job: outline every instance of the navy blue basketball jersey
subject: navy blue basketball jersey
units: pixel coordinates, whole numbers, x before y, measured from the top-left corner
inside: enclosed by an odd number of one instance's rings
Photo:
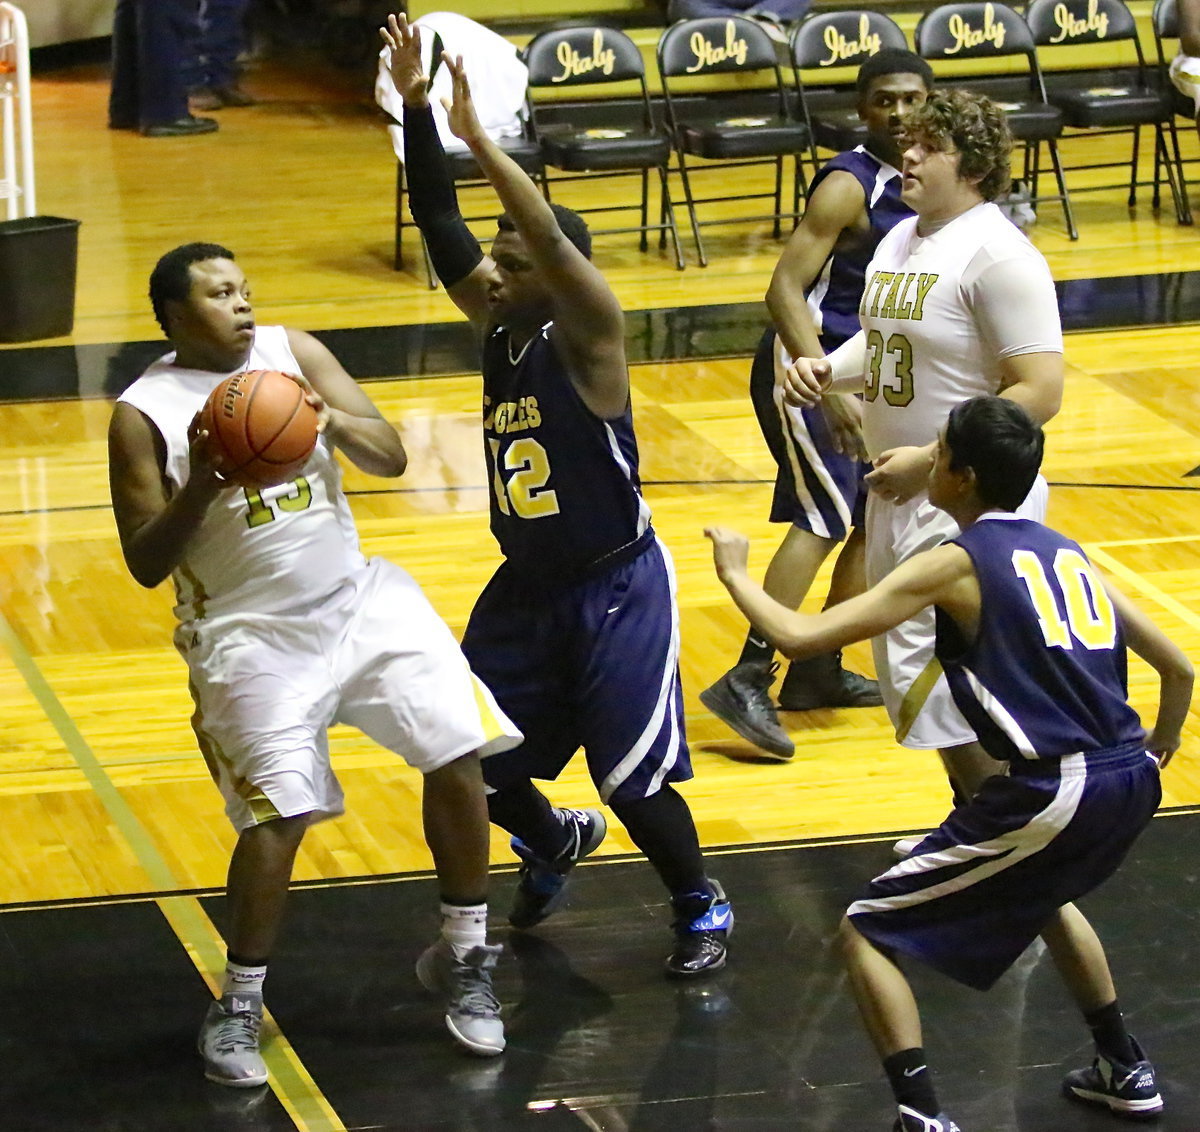
[[[601,420],[584,405],[550,340],[548,324],[515,356],[507,329],[496,328],[485,342],[482,368],[484,384],[483,423],[490,492],[491,529],[505,557],[524,574],[539,579],[569,581],[612,552],[636,541],[649,527],[650,511],[640,492],[637,448],[630,407],[619,419]]]
[[[1127,702],[1126,652],[1122,631],[1109,597],[1079,545],[1039,523],[1006,514],[988,514],[952,540],[969,553],[980,585],[981,613],[977,637],[969,645],[952,619],[938,609],[936,649],[956,703],[990,755],[1001,760],[1052,758],[1141,742],[1145,738],[1138,716]]]
[[[824,349],[829,352],[857,333],[860,328],[858,312],[865,284],[865,273],[879,241],[893,226],[914,212],[900,200],[901,178],[897,170],[878,161],[863,145],[835,156],[819,170],[812,182],[810,195],[832,171],[845,171],[854,175],[863,188],[870,229],[854,238],[854,233],[844,233],[807,293],[809,307]]]

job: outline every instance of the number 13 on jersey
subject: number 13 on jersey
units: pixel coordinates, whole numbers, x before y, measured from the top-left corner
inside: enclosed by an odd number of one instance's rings
[[[494,468],[493,488],[499,510],[506,515],[514,514],[522,519],[533,519],[559,514],[558,498],[554,490],[546,487],[551,474],[550,464],[545,448],[534,438],[526,436],[512,441],[502,449],[500,439],[492,437],[487,438]]]

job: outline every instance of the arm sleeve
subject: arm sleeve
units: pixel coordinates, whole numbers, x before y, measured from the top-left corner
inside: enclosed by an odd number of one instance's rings
[[[1018,249],[1018,254],[998,257],[985,248],[977,254],[964,272],[963,283],[970,295],[978,326],[985,342],[1002,358],[1031,353],[1063,353],[1063,339],[1057,297],[1048,265],[1035,248]]]
[[[461,214],[454,185],[436,128],[431,107],[405,107],[404,122],[404,164],[411,212],[425,239],[434,268],[444,286],[450,287],[470,274],[484,257],[479,243],[471,234]]]
[[[851,393],[862,392],[865,384],[866,352],[866,334],[861,330],[826,356],[831,366],[831,383],[827,391],[837,393]]]

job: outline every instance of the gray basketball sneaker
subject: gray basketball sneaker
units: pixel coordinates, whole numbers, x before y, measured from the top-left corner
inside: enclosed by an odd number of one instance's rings
[[[259,1086],[267,1081],[267,1069],[260,1054],[259,1037],[263,1014],[263,1004],[261,995],[227,994],[210,1005],[199,1034],[198,1048],[204,1062],[206,1079],[229,1086],[247,1088]]]
[[[702,704],[744,739],[756,746],[762,752],[779,761],[791,760],[795,750],[794,743],[780,724],[769,691],[778,667],[777,663],[742,662],[736,665],[699,695]]]
[[[503,1052],[506,1042],[499,1004],[492,987],[492,972],[503,949],[500,945],[482,945],[474,947],[460,960],[444,937],[431,945],[418,959],[416,973],[421,985],[428,991],[445,995],[447,1000],[445,1022],[452,1036],[465,1048],[478,1056],[491,1057]]]

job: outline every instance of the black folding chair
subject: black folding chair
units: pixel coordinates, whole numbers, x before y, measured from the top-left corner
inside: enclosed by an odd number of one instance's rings
[[[1138,185],[1152,184],[1152,207],[1159,209],[1161,174],[1165,171],[1179,224],[1192,223],[1185,194],[1180,191],[1182,172],[1169,155],[1166,137],[1171,136],[1176,154],[1179,148],[1175,130],[1173,100],[1147,65],[1132,13],[1122,0],[1034,0],[1024,13],[1037,45],[1050,101],[1063,111],[1065,125],[1078,133],[1065,135],[1104,138],[1125,134],[1131,135],[1131,155],[1127,161],[1098,161],[1063,166],[1066,172],[1099,169],[1128,168],[1128,207],[1135,206]],[[1096,43],[1125,45],[1127,61],[1105,69],[1101,78],[1067,68],[1066,59],[1073,49]],[[1154,174],[1152,180],[1139,179],[1138,168],[1142,126],[1154,128]],[[1108,190],[1125,186],[1113,184],[1074,186],[1074,192]],[[1064,60],[1064,69],[1050,69],[1048,60]]]
[[[1005,82],[976,83],[969,78],[955,78],[954,86],[982,91],[1003,108],[1015,139],[1024,145],[1024,178],[1031,187],[1031,204],[1035,207],[1044,200],[1060,202],[1069,238],[1076,241],[1078,234],[1057,143],[1065,126],[1063,112],[1049,102],[1031,30],[1019,13],[997,0],[945,4],[925,14],[918,24],[914,38],[916,52],[929,61],[956,61],[969,59],[1024,60],[1026,74]],[[1058,195],[1039,195],[1040,154],[1043,144],[1047,149],[1058,188]]]
[[[794,73],[797,95],[801,102],[812,139],[811,154],[814,168],[819,167],[816,146],[836,152],[846,151],[866,141],[867,131],[854,106],[813,109],[799,72],[859,66],[882,48],[908,49],[908,43],[903,30],[887,15],[872,10],[814,11],[793,29],[789,42],[790,59]]]
[[[1186,119],[1189,125],[1195,125],[1197,118],[1194,101],[1174,86],[1170,79],[1169,69],[1174,50],[1167,54],[1164,40],[1179,40],[1178,12],[1176,0],[1156,0],[1152,13],[1151,21],[1156,50],[1160,86],[1170,98],[1173,111],[1176,116]],[[1177,130],[1172,132],[1174,161],[1179,173],[1179,185],[1182,197],[1186,206],[1188,199],[1188,185],[1182,170],[1185,165],[1195,165],[1199,159],[1182,157]],[[1156,153],[1156,166],[1159,159]]]
[[[700,231],[702,226],[772,220],[775,238],[780,236],[783,217],[798,222],[800,196],[808,190],[800,154],[810,147],[810,134],[804,120],[793,115],[775,40],[760,21],[735,17],[709,17],[680,21],[665,30],[658,40],[657,58],[669,128],[701,267],[708,263]],[[773,191],[732,193],[696,198],[692,188],[692,172],[717,171],[725,185],[729,170],[772,163],[775,171]],[[681,85],[686,80],[720,74],[766,77],[769,92],[748,95],[739,89],[706,90],[703,97],[685,97]],[[767,198],[773,199],[773,212],[699,221],[695,206]],[[791,207],[783,207],[783,165],[789,155],[795,156]],[[688,158],[704,159],[705,165],[689,169]]]
[[[597,206],[577,210],[584,214],[637,209],[641,217],[638,225],[593,230],[597,233],[640,232],[640,248],[648,249],[648,232],[659,232],[660,249],[671,236],[677,268],[684,267],[668,180],[671,145],[665,133],[656,123],[647,88],[643,58],[636,44],[620,30],[599,26],[575,26],[542,31],[527,46],[523,55],[529,71],[531,117],[545,164],[573,175],[565,178],[555,177],[554,182],[597,179],[602,177],[641,176],[640,203]],[[629,81],[637,82],[640,90],[640,121],[633,124],[618,109],[598,118],[594,112],[584,116],[562,114],[562,105],[545,100],[544,91]],[[657,223],[649,218],[649,172],[657,171],[660,184],[660,207]]]

